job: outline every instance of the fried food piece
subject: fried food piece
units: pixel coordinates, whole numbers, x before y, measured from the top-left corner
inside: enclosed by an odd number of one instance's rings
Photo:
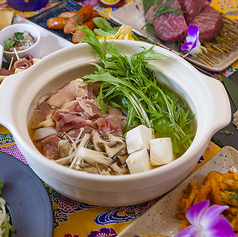
[[[182,230],[189,226],[190,224],[190,222],[186,219],[184,219],[184,221],[183,219],[179,225],[180,226],[180,230]]]
[[[64,33],[69,34],[73,32],[78,26],[83,24],[84,23],[90,18],[93,11],[93,7],[90,5],[85,5],[78,11],[79,12],[75,14],[70,18],[69,18],[65,26],[64,27]]]
[[[233,229],[233,231],[238,231],[238,218],[237,214],[236,217],[235,215],[233,219],[232,218],[229,214],[229,218],[232,219],[232,220],[230,223]]]
[[[180,228],[181,230],[185,228],[190,225],[186,218],[185,214],[186,214],[188,208],[192,205],[199,202],[209,199],[212,206],[213,204],[222,205],[226,205],[230,207],[222,213],[226,217],[230,220],[230,224],[235,232],[238,232],[238,173],[229,171],[223,174],[216,171],[211,171],[206,177],[204,181],[203,185],[197,185],[192,181],[184,191],[184,195],[179,202],[178,205],[182,213],[176,213],[175,217],[182,220],[180,224]]]
[[[193,204],[195,204],[199,202],[204,201],[207,199],[208,199],[209,193],[211,192],[211,188],[210,184],[207,184],[203,185],[198,185],[198,193],[195,199]]]
[[[196,183],[192,181],[191,181],[187,189],[184,190],[184,194],[180,201],[179,201],[178,205],[181,210],[182,213],[185,214],[186,214],[188,208],[192,205],[193,205],[193,203],[198,193],[198,188]]]
[[[13,17],[13,11],[4,10],[0,10],[0,30],[6,27],[7,26],[11,25]]]
[[[235,216],[238,215],[238,207],[229,207],[226,211],[230,214]]]
[[[86,34],[82,33],[84,32],[78,29],[77,28],[73,34],[72,38],[72,42],[75,44],[79,43],[84,39],[84,35]],[[90,18],[87,22],[82,25],[83,27],[87,27],[88,29],[93,30],[96,26],[96,25],[93,20],[93,18]]]
[[[93,20],[94,17],[98,17],[99,15],[98,11],[97,10],[93,10],[91,16],[88,21],[87,21],[83,24],[80,26],[86,27],[91,30],[93,30],[96,26],[96,25]],[[73,34],[72,38],[72,42],[75,44],[79,43],[84,39],[84,35],[85,35],[81,30],[77,29],[76,29]]]
[[[58,15],[58,17],[69,18],[70,18],[74,15],[78,13],[78,11],[73,11],[69,12],[62,12],[62,13]]]
[[[65,25],[66,25],[66,23],[68,20],[68,18],[58,17],[55,17],[48,19],[46,24],[48,28],[58,30],[63,30]]]

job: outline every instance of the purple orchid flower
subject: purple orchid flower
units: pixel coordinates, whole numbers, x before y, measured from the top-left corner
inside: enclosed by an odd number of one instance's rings
[[[184,229],[178,233],[177,237],[237,237],[233,230],[228,220],[223,216],[219,214],[230,207],[229,206],[213,205],[209,207],[210,203],[209,199],[204,201],[193,205],[187,210],[186,217],[191,224],[191,225]]]
[[[116,237],[117,235],[116,231],[112,228],[102,228],[98,231],[93,231],[87,236],[90,237]]]
[[[195,25],[190,24],[188,27],[186,39],[186,43],[184,43],[181,47],[182,50],[188,50],[190,51],[183,56],[184,58],[190,54],[197,54],[202,53],[202,50],[205,50],[206,52],[206,48],[202,46],[199,40],[199,27]]]

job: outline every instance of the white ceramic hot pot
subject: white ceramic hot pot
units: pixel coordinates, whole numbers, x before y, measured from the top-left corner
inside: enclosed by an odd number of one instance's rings
[[[107,206],[119,206],[140,203],[157,197],[167,192],[173,188],[189,175],[208,145],[212,135],[229,123],[231,119],[230,103],[225,89],[220,81],[204,75],[198,71],[185,60],[171,52],[158,46],[154,47],[152,53],[161,53],[170,57],[152,62],[157,68],[158,80],[163,82],[183,97],[191,107],[197,122],[197,131],[191,146],[181,157],[166,165],[143,173],[120,176],[106,176],[91,174],[69,169],[53,162],[43,156],[35,147],[28,134],[28,122],[38,98],[43,95],[54,90],[68,81],[90,73],[94,69],[88,63],[99,62],[87,43],[82,43],[59,50],[47,56],[24,72],[7,77],[0,86],[0,123],[11,131],[16,143],[32,169],[40,178],[55,190],[73,199],[88,203]],[[148,43],[122,40],[114,40],[115,47],[124,54],[129,55],[140,51],[142,46],[149,49],[152,45]]]

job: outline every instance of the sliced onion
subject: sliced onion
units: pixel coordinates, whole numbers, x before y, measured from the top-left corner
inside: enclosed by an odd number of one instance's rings
[[[51,127],[43,127],[45,128],[40,128],[35,131],[33,138],[33,140],[40,140],[48,136],[57,134],[57,130],[55,128]]]

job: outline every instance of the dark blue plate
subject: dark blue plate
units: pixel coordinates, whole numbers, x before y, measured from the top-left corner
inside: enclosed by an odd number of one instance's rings
[[[26,19],[46,29],[51,32],[56,34],[69,41],[72,42],[72,34],[66,34],[62,31],[64,30],[59,30],[49,29],[46,24],[48,19],[53,18],[51,17],[56,17],[63,12],[74,11],[81,9],[82,5],[72,0],[64,0],[56,5],[38,14],[28,18]]]
[[[1,196],[5,199],[7,203],[7,207],[10,213],[11,219],[12,224],[15,230],[10,236],[13,237],[35,237],[37,236],[52,237],[53,233],[53,213],[51,203],[47,192],[42,182],[38,177],[32,170],[31,168],[26,165],[21,161],[5,153],[0,152],[0,179],[3,185]]]
[[[48,28],[46,24],[48,19],[53,18],[51,17],[56,17],[63,12],[74,11],[76,11],[82,8],[83,5],[73,0],[63,0],[63,1],[52,7],[47,9],[44,11],[38,14],[28,18],[26,19],[42,27],[51,32],[56,34],[61,37],[71,42],[72,42],[72,34],[66,34],[62,31],[64,30],[56,30]],[[121,26],[117,23],[116,23],[109,19],[107,19],[113,27],[116,27]],[[137,37],[139,37],[136,33]]]

